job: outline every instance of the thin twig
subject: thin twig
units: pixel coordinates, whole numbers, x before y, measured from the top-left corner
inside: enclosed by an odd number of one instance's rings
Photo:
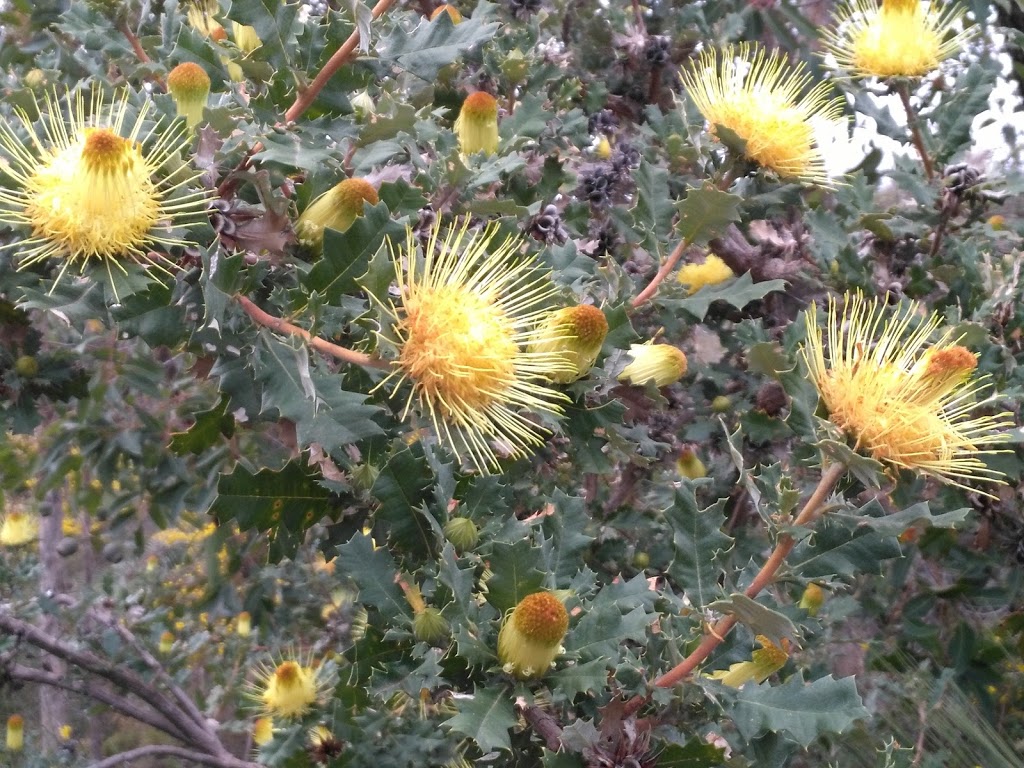
[[[142,758],[161,756],[175,757],[198,764],[210,766],[214,768],[259,768],[259,764],[232,757],[223,757],[213,756],[189,749],[171,745],[148,745],[123,752],[103,759],[93,764],[88,768],[116,768],[127,765]]]
[[[690,243],[688,238],[683,238],[669,256],[665,260],[652,280],[632,301],[631,305],[634,309],[644,303],[653,296],[660,284],[671,271],[679,260]]]
[[[303,339],[316,350],[345,362],[368,367],[385,369],[389,367],[387,363],[379,358],[360,352],[336,345],[314,336],[307,331],[282,319],[269,314],[261,309],[245,296],[235,295],[235,299],[243,309],[255,322],[276,332],[285,335],[292,335]]]
[[[901,99],[907,116],[908,126],[911,132],[912,141],[921,157],[927,179],[931,181],[934,177],[933,165],[925,147],[921,133],[917,116],[910,102],[910,97],[907,85],[903,82],[894,87]]]
[[[118,28],[122,33],[131,46],[135,54],[140,61],[145,64],[151,63],[151,59],[142,46],[138,38],[130,28],[125,20],[118,24]]]

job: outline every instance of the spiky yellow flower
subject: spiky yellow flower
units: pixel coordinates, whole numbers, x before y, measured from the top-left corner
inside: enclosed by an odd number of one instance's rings
[[[173,68],[168,75],[167,80],[168,89],[175,101],[179,116],[184,116],[190,129],[201,122],[204,110],[211,87],[211,80],[205,70],[199,65],[193,62],[185,62]]]
[[[0,530],[0,545],[12,547],[21,546],[33,542],[37,539],[39,526],[37,517],[30,513],[19,510],[12,510],[5,515]]]
[[[28,238],[17,242],[20,269],[52,258],[62,261],[58,279],[71,267],[81,272],[96,263],[125,272],[125,262],[140,263],[167,272],[172,263],[166,256],[149,250],[153,246],[168,248],[185,244],[173,227],[200,215],[206,208],[205,194],[181,189],[199,175],[196,171],[182,169],[178,153],[185,145],[187,128],[179,122],[168,127],[146,119],[152,105],[147,99],[131,123],[127,91],[106,104],[98,90],[88,102],[80,90],[67,98],[64,108],[51,94],[37,109],[44,114],[41,133],[24,110],[17,110],[18,127],[0,121],[0,152],[10,160],[7,170],[16,183],[15,188],[0,188],[0,223],[31,229]]]
[[[708,254],[702,264],[687,264],[680,268],[677,277],[679,283],[686,287],[687,293],[691,295],[708,285],[714,286],[735,278],[735,274],[732,270],[718,255]]]
[[[946,330],[934,343],[928,344],[943,322],[936,312],[918,319],[920,308],[916,302],[891,312],[876,299],[869,302],[859,293],[846,295],[841,311],[835,299],[830,299],[826,322],[827,346],[817,322],[817,311],[813,304],[807,312],[807,341],[803,353],[812,379],[829,414],[829,419],[855,441],[855,447],[877,460],[897,468],[915,470],[959,486],[959,480],[999,480],[1003,474],[987,467],[980,457],[999,452],[986,446],[1006,441],[1013,421],[1009,413],[971,417],[971,411],[993,399],[979,399],[984,380],[971,377],[977,365],[976,356],[955,341],[952,330]]]
[[[561,650],[561,645],[568,628],[568,614],[561,600],[551,592],[537,592],[523,598],[505,617],[498,638],[498,657],[508,673],[520,678],[540,677],[544,675]]]
[[[710,125],[711,133],[717,135],[723,127],[744,142],[743,154],[748,160],[785,178],[827,185],[828,179],[822,154],[814,139],[814,121],[838,121],[843,111],[841,99],[828,99],[829,83],[821,82],[809,88],[812,78],[801,63],[792,68],[778,50],[769,54],[761,47],[742,44],[737,47],[728,46],[720,54],[714,49],[706,50],[693,66],[682,68],[682,80],[690,96]]]
[[[274,667],[261,667],[259,671],[260,681],[250,690],[250,696],[257,701],[265,718],[298,718],[309,712],[317,705],[325,691],[326,685],[319,668],[305,665],[295,659],[285,659]]]
[[[667,344],[654,344],[653,340],[643,344],[631,344],[629,354],[632,359],[625,367],[618,377],[621,382],[642,386],[650,380],[657,387],[663,387],[675,383],[686,373],[688,365],[685,354],[675,346]]]
[[[534,352],[548,351],[562,355],[570,369],[553,371],[550,377],[556,383],[570,383],[587,375],[597,359],[608,331],[608,324],[604,313],[596,306],[583,304],[560,309],[551,313],[544,322],[544,339],[532,345],[529,349]]]
[[[781,646],[774,643],[764,635],[757,635],[755,639],[762,647],[753,651],[751,660],[732,664],[728,670],[718,670],[708,675],[709,678],[719,680],[725,685],[737,688],[752,680],[761,683],[784,666],[788,658],[788,651],[789,641],[783,638]]]
[[[421,256],[414,231],[408,230],[405,251],[392,247],[399,293],[397,304],[390,302],[383,309],[392,316],[398,353],[393,372],[380,386],[393,382],[395,392],[406,380],[412,385],[403,412],[404,419],[413,408],[431,421],[439,438],[459,456],[481,471],[498,467],[498,454],[525,457],[533,445],[540,444],[539,429],[522,411],[561,413],[558,401],[566,398],[546,385],[552,374],[567,367],[560,352],[525,350],[544,338],[543,323],[546,313],[540,306],[556,290],[548,275],[540,272],[533,257],[517,258],[523,240],[511,236],[494,246],[498,233],[497,224],[471,233],[468,218],[442,232],[440,220],[432,230]]]
[[[377,191],[371,183],[364,178],[355,177],[345,179],[315,199],[303,212],[296,223],[295,228],[299,241],[309,247],[319,248],[322,244],[324,230],[328,228],[343,232],[349,228],[358,216],[363,214],[364,202],[375,205],[380,201]]]
[[[499,144],[498,117],[498,105],[494,96],[482,91],[478,91],[468,95],[464,101],[454,127],[455,132],[459,140],[461,155],[466,156],[481,152],[489,155],[497,152]]]
[[[956,28],[964,14],[964,9],[954,3],[922,3],[918,0],[849,0],[838,12],[834,27],[825,30],[823,38],[826,52],[833,55],[840,68],[855,76],[888,78],[893,77],[920,77],[932,71],[945,59],[955,54],[963,45],[968,35],[966,31],[957,32]]]

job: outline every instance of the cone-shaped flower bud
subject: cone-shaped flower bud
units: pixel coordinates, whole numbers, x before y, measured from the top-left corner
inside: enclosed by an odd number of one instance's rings
[[[258,746],[262,746],[270,742],[273,737],[273,722],[271,718],[267,717],[261,717],[256,719],[253,726],[253,742]]]
[[[479,529],[473,520],[465,517],[453,517],[444,525],[444,532],[448,540],[460,551],[472,549],[477,543],[479,539]]]
[[[713,412],[718,414],[727,413],[732,410],[732,402],[731,398],[725,395],[719,395],[714,398],[711,403],[711,409]]]
[[[323,194],[311,203],[301,215],[296,224],[296,233],[301,243],[312,248],[321,248],[324,229],[329,228],[343,232],[347,230],[358,216],[362,215],[364,202],[376,205],[379,201],[379,197],[373,185],[361,178],[351,178],[343,181]]]
[[[237,634],[243,637],[246,637],[250,635],[252,627],[251,622],[251,617],[250,613],[246,611],[241,611],[237,617],[236,628]]]
[[[788,651],[789,641],[783,638],[781,647],[776,645],[764,635],[757,635],[756,640],[763,648],[752,651],[752,660],[733,664],[728,670],[719,670],[709,675],[710,678],[720,680],[723,684],[737,688],[752,680],[761,683],[774,673],[783,667],[788,659]]]
[[[450,636],[450,628],[447,621],[437,609],[428,606],[415,614],[413,621],[413,634],[418,641],[437,646]]]
[[[443,13],[446,12],[455,26],[463,20],[462,14],[453,6],[449,4],[443,4],[434,9],[430,16],[430,21],[434,20]]]
[[[499,145],[498,122],[498,104],[494,97],[486,92],[479,91],[471,94],[464,100],[459,116],[453,126],[459,140],[461,155],[468,156],[480,152],[487,154],[496,154]]]
[[[578,380],[589,372],[596,360],[608,331],[608,324],[603,311],[592,305],[578,305],[551,312],[543,324],[544,332],[541,338],[530,347],[530,352],[560,354],[567,364],[567,368],[553,371],[548,375],[552,382],[565,384]]]
[[[799,607],[806,611],[811,616],[816,616],[824,602],[825,598],[824,590],[817,584],[812,582],[807,585],[799,603]]]
[[[232,27],[232,38],[235,44],[243,53],[248,54],[260,47],[263,44],[254,27],[238,23],[233,21],[231,25]]]
[[[691,295],[708,285],[717,285],[737,277],[731,268],[719,257],[710,253],[702,264],[688,264],[680,268],[677,277],[679,283],[686,287],[687,293]]]
[[[34,514],[17,510],[13,510],[4,517],[3,522],[0,526],[0,545],[12,547],[21,546],[35,541],[38,535],[38,520]]]
[[[193,62],[185,62],[172,69],[167,78],[167,86],[176,103],[178,115],[184,117],[191,129],[201,122],[211,85],[210,77],[201,66]]]
[[[681,451],[676,463],[677,469],[680,475],[689,479],[699,479],[707,476],[707,471],[704,464],[692,449],[686,448]]]
[[[568,614],[561,600],[550,592],[538,592],[525,597],[506,616],[498,636],[498,656],[506,672],[520,678],[538,678],[544,675],[560,652],[562,643],[568,628]]]
[[[173,634],[169,631],[164,631],[161,635],[159,641],[159,650],[161,654],[168,654],[171,652],[175,638]]]
[[[630,348],[631,361],[623,370],[619,376],[621,382],[642,386],[651,380],[656,387],[663,387],[678,381],[687,371],[687,361],[684,353],[673,345],[648,343],[644,344],[632,344]]]
[[[23,748],[24,742],[24,722],[22,716],[18,714],[14,714],[9,717],[7,722],[6,741],[6,746],[9,751],[19,751]]]

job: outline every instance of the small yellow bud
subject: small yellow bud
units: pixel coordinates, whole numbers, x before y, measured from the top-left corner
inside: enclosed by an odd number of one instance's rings
[[[721,414],[724,413],[728,413],[732,408],[732,399],[725,395],[719,395],[714,398],[711,403],[711,408],[712,412]]]
[[[22,750],[24,745],[24,722],[22,716],[18,714],[14,714],[9,717],[7,722],[6,741],[7,750],[14,752]]]
[[[270,742],[273,737],[273,722],[271,717],[261,717],[256,719],[253,725],[253,742],[258,746],[262,746]]]
[[[564,384],[578,380],[587,374],[595,363],[608,331],[608,324],[603,312],[595,306],[583,304],[558,310],[549,314],[540,327],[537,340],[529,346],[530,353],[561,353],[567,368],[549,372],[548,375],[552,382]]]
[[[44,87],[47,83],[47,76],[43,70],[36,68],[26,73],[23,81],[25,86],[33,90]]]
[[[471,550],[479,540],[479,529],[473,520],[465,517],[453,517],[447,521],[444,527],[444,533],[448,540],[460,551]]]
[[[178,115],[184,117],[189,127],[193,128],[201,122],[211,85],[210,77],[201,66],[193,62],[185,62],[172,69],[167,78],[168,89],[175,101]]]
[[[677,469],[680,475],[689,479],[699,479],[707,476],[707,471],[705,466],[692,449],[687,448],[681,451],[676,463]]]
[[[447,621],[437,609],[428,606],[421,611],[415,614],[413,621],[413,634],[418,641],[433,645],[439,645],[450,636],[450,628]]]
[[[799,607],[806,611],[811,616],[816,616],[824,602],[825,598],[824,590],[817,584],[812,582],[807,585],[800,600]]]
[[[1005,217],[999,214],[994,214],[987,221],[988,225],[993,229],[999,231],[1006,229],[1006,224]]]
[[[755,639],[763,647],[752,652],[752,660],[736,663],[730,666],[728,670],[720,670],[707,675],[712,679],[718,679],[724,684],[738,689],[751,680],[761,683],[784,666],[788,658],[789,640],[783,639],[779,647],[764,635],[758,635]]]
[[[638,551],[634,553],[633,562],[634,567],[641,571],[650,566],[650,557],[648,553],[644,551]]]
[[[324,229],[328,228],[343,232],[349,228],[358,216],[362,215],[364,202],[376,205],[380,200],[375,188],[363,178],[350,178],[343,181],[320,196],[310,204],[300,216],[294,228],[301,244],[318,249],[322,246]]]
[[[713,254],[708,254],[702,264],[687,264],[680,268],[677,277],[678,282],[686,287],[688,294],[692,295],[705,286],[720,284],[737,277],[731,268],[719,257]]]
[[[58,732],[59,739],[66,742],[71,740],[73,733],[73,727],[69,724],[64,724],[59,727]]]
[[[591,146],[594,153],[600,160],[606,160],[610,158],[612,153],[612,149],[611,144],[607,136],[601,134],[595,137],[593,144]]]
[[[440,16],[442,12],[446,12],[454,25],[460,24],[463,19],[462,14],[453,6],[449,4],[443,4],[434,9],[430,16],[431,22]]]
[[[164,631],[161,635],[159,641],[159,651],[163,654],[168,654],[171,652],[175,639],[173,634],[169,631]]]
[[[542,677],[548,670],[560,651],[560,647],[568,628],[568,614],[561,600],[550,592],[537,592],[525,597],[506,616],[498,636],[498,656],[506,672],[522,679]]]
[[[146,558],[145,570],[148,574],[156,571],[159,565],[159,559],[157,555],[151,555]]]
[[[687,372],[687,361],[684,353],[673,345],[648,343],[642,344],[632,344],[629,353],[633,360],[623,370],[619,376],[619,380],[625,383],[642,386],[651,380],[657,388],[667,386],[679,380]]]
[[[18,375],[24,378],[31,378],[36,376],[39,371],[39,365],[37,360],[34,356],[28,355],[22,355],[16,359],[14,368]]]
[[[490,155],[497,152],[499,143],[498,122],[498,104],[494,97],[486,92],[478,91],[468,95],[461,108],[459,116],[453,126],[459,140],[461,155],[468,156],[480,152]]]
[[[238,614],[236,622],[236,631],[239,636],[246,637],[250,635],[252,630],[250,613],[246,611],[243,611]]]

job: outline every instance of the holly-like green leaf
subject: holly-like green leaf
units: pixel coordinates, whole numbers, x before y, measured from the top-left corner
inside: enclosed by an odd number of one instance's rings
[[[397,567],[390,553],[385,548],[375,548],[371,537],[360,532],[354,535],[350,541],[338,547],[338,555],[337,566],[355,582],[359,589],[359,601],[367,605],[377,608],[386,619],[393,621],[402,617],[411,618],[411,612],[409,606],[396,582]]]
[[[450,730],[473,739],[482,752],[486,753],[496,749],[511,750],[509,731],[516,723],[516,717],[509,691],[505,686],[493,685],[485,688],[477,688],[472,696],[457,699],[458,713],[443,724]]]
[[[473,17],[454,26],[448,14],[442,14],[432,22],[424,18],[412,31],[399,26],[383,41],[378,50],[381,59],[428,82],[433,82],[441,68],[455,61],[472,48],[490,40],[500,27],[499,23],[486,21],[494,6],[484,1],[477,5]]]
[[[711,768],[722,765],[724,758],[724,750],[713,745],[695,736],[684,745],[676,744],[670,744],[659,754],[658,761],[659,768]]]
[[[742,202],[742,198],[717,189],[712,186],[707,186],[702,188],[690,190],[685,199],[675,205],[679,213],[678,234],[692,244],[705,244],[711,239],[722,234],[729,224],[740,221],[739,208]]]
[[[566,697],[567,701],[572,702],[577,694],[591,692],[596,693],[604,690],[607,686],[608,680],[607,661],[602,658],[595,658],[590,661],[582,663],[571,664],[545,677],[549,686],[560,694]]]
[[[644,233],[644,241],[648,249],[654,251],[659,249],[663,240],[663,236],[667,235],[674,211],[673,204],[668,185],[668,170],[650,163],[644,159],[633,174],[637,192],[636,206],[631,210],[638,229]]]
[[[532,545],[528,540],[522,539],[512,544],[496,543],[489,558],[490,568],[493,574],[487,583],[487,601],[502,613],[513,607],[526,596],[540,590],[544,586],[543,557],[541,549]]]
[[[656,593],[651,590],[643,574],[639,574],[631,580],[618,582],[604,586],[592,602],[584,606],[581,619],[570,622],[570,630],[565,642],[566,650],[587,660],[602,659],[607,663],[614,663],[619,657],[622,643],[627,640],[642,642],[646,637],[647,627],[657,618],[652,608]]]
[[[666,517],[673,530],[673,546],[675,557],[669,569],[670,575],[686,592],[694,606],[700,608],[720,596],[722,591],[718,581],[723,565],[723,556],[732,546],[733,540],[720,530],[725,522],[724,508],[725,500],[721,499],[706,510],[698,510],[693,488],[687,484],[676,491],[674,503],[666,512]]]
[[[974,62],[958,76],[956,82],[944,92],[943,100],[930,117],[935,121],[937,145],[933,155],[935,162],[944,163],[972,141],[972,124],[978,115],[987,110],[989,96],[996,82],[998,70],[979,62]]]
[[[962,508],[943,513],[936,514],[931,511],[928,502],[920,502],[900,511],[888,514],[877,501],[873,500],[865,506],[851,513],[839,512],[829,515],[832,517],[845,520],[850,523],[866,526],[881,534],[897,536],[909,527],[916,525],[938,528],[955,528],[965,522],[972,511],[968,508]]]
[[[187,430],[172,435],[169,447],[174,452],[179,454],[190,453],[199,454],[219,441],[222,436],[229,437],[233,434],[235,422],[233,416],[227,412],[228,399],[223,396],[217,406],[210,410],[199,412],[194,415],[194,423]]]
[[[850,576],[856,573],[879,573],[881,561],[900,557],[902,552],[895,535],[881,533],[865,525],[858,526],[840,518],[826,515],[816,526],[813,535],[796,545],[789,559],[793,571],[807,578],[822,578],[835,575]]]
[[[751,739],[765,732],[784,732],[805,748],[825,733],[841,733],[858,719],[867,717],[869,713],[863,706],[852,677],[837,680],[829,676],[807,684],[799,676],[795,676],[780,686],[746,684],[738,691],[730,715],[745,739]]]
[[[386,464],[382,467],[371,489],[371,493],[380,503],[375,518],[386,525],[388,541],[409,553],[417,553],[422,557],[436,549],[438,538],[433,531],[436,525],[427,520],[428,513],[420,509],[426,499],[430,481],[430,475],[425,459],[397,440]]]
[[[682,298],[667,298],[659,297],[658,301],[666,307],[683,310],[699,320],[703,320],[711,304],[716,301],[723,301],[738,309],[743,309],[751,302],[760,300],[773,291],[785,291],[787,285],[783,279],[773,279],[755,283],[749,273],[744,273],[734,280],[716,285],[705,286],[693,295]]]
[[[260,39],[259,58],[272,64],[276,70],[284,70],[292,61],[292,57],[300,52],[296,39],[301,25],[298,19],[301,9],[301,3],[282,3],[275,0],[234,0],[231,4],[231,18],[241,24],[253,27]]]
[[[307,288],[319,292],[326,303],[338,303],[342,297],[359,290],[357,280],[367,272],[371,259],[379,250],[387,237],[400,237],[405,229],[391,220],[388,206],[382,202],[374,206],[364,203],[364,215],[356,218],[350,227],[343,233],[328,229],[324,231],[323,254],[304,278]]]
[[[583,561],[582,554],[589,546],[594,537],[586,533],[590,519],[586,512],[584,499],[568,496],[560,490],[556,490],[551,499],[555,509],[554,514],[544,517],[544,529],[551,533],[551,537],[543,540],[542,545],[546,571],[553,576],[556,587],[568,582],[576,575]]]
[[[764,635],[777,643],[784,637],[795,641],[798,635],[796,627],[788,617],[759,603],[742,593],[732,593],[728,599],[718,600],[712,603],[707,607],[732,615],[758,635]]]

